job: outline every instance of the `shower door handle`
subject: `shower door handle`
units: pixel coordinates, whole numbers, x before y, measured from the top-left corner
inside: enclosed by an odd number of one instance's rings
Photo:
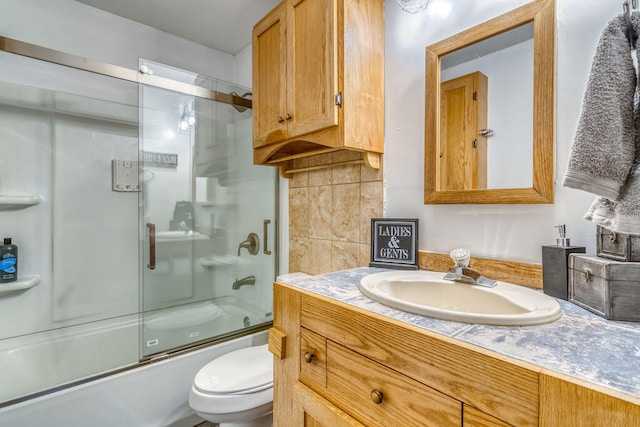
[[[269,255],[271,255],[272,251],[268,250],[268,225],[271,221],[267,219],[263,221],[263,245],[264,245],[263,249],[263,253]]]
[[[156,268],[155,251],[155,224],[151,223],[147,223],[146,225],[149,230],[149,263],[147,266],[148,269],[153,270]]]

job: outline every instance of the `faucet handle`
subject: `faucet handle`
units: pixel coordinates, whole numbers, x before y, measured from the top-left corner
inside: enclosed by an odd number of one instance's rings
[[[456,267],[468,267],[471,256],[470,250],[463,248],[457,248],[450,251],[450,256],[454,262]]]

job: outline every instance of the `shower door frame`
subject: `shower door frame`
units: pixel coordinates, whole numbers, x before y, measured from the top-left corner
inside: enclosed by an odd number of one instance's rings
[[[138,71],[115,65],[101,62],[28,43],[6,37],[0,36],[0,51],[11,53],[77,69],[132,82],[161,88],[215,101],[252,109],[252,100],[244,98],[234,93],[225,93],[157,76],[146,74],[142,70]]]
[[[145,74],[143,70],[135,70],[120,66],[101,62],[88,58],[63,52],[14,39],[0,36],[0,51],[18,55],[122,80],[169,90],[193,96],[240,107],[252,109],[252,100],[240,96],[235,93],[225,93],[153,75]],[[205,341],[172,349],[165,352],[146,357],[140,356],[137,363],[94,375],[62,385],[63,389],[86,383],[91,381],[127,371],[158,361],[203,348],[208,346],[269,329],[273,321],[244,329],[240,332],[236,331],[211,338]],[[279,187],[276,182],[274,190],[275,200],[274,212],[275,216],[274,227],[274,271],[276,278],[279,273],[279,226]],[[52,389],[38,392],[4,402],[0,402],[0,408],[8,406],[56,391],[61,390],[60,386]]]

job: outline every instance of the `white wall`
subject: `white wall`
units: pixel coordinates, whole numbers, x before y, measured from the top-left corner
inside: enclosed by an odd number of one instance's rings
[[[252,88],[252,49],[251,45],[249,45],[236,54],[234,58],[234,82],[241,85]]]
[[[414,15],[401,11],[394,0],[386,0],[385,16],[385,216],[399,216],[420,218],[420,250],[448,253],[454,247],[467,247],[477,256],[541,263],[541,245],[555,243],[554,225],[565,223],[573,244],[586,245],[588,251],[595,251],[595,225],[582,219],[594,196],[560,186],[581,107],[582,98],[595,48],[602,29],[611,18],[622,11],[621,2],[604,2],[597,0],[557,0],[556,149],[556,183],[555,203],[547,205],[423,205],[424,107],[424,52],[426,46],[526,3],[524,0],[513,1],[491,0],[480,2],[472,0],[435,0],[426,11]],[[453,5],[451,14],[445,14],[446,5]]]
[[[156,30],[147,26],[119,17],[72,0],[2,0],[0,4],[3,10],[0,16],[0,35],[73,54],[132,69],[138,69],[138,56],[179,68],[233,82],[233,56]]]

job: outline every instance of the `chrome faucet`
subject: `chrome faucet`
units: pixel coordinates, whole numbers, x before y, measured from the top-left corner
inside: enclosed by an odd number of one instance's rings
[[[232,286],[232,290],[237,290],[241,287],[247,285],[255,285],[255,281],[256,279],[254,275],[252,275],[241,279],[236,279]]]
[[[259,238],[257,234],[252,232],[248,235],[247,239],[239,244],[237,255],[240,256],[242,247],[248,250],[249,254],[254,255],[258,254],[259,248]]]
[[[178,225],[178,229],[185,232],[186,235],[190,235],[194,234],[193,230],[189,228],[185,221],[181,221]]]
[[[467,249],[461,248],[453,249],[450,255],[455,263],[449,270],[443,278],[445,280],[451,280],[457,282],[488,287],[493,287],[497,284],[496,280],[488,279],[469,267],[469,261],[472,253]]]

